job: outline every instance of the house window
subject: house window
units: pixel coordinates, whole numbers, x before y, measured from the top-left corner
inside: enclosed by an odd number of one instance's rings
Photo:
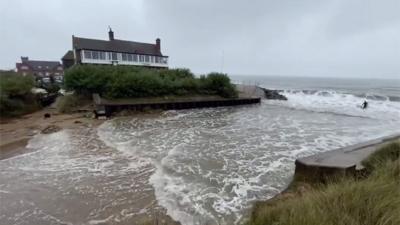
[[[27,70],[30,69],[26,66],[21,66],[21,69],[23,70]]]
[[[99,59],[99,52],[95,51],[92,51],[92,55],[93,59]]]
[[[144,55],[139,55],[139,62],[144,62]]]
[[[122,53],[122,61],[128,61],[128,54],[124,53]]]
[[[133,57],[133,61],[138,62],[138,55],[134,54]]]
[[[60,66],[56,69],[60,71],[64,69]]]
[[[38,68],[41,69],[43,67],[39,65]]]
[[[105,52],[99,52],[99,59],[104,60],[106,59],[106,55]]]
[[[145,57],[145,62],[149,62],[150,61],[149,57],[150,58],[147,54]]]
[[[113,52],[111,54],[112,58],[110,59],[114,60],[117,60],[117,53]]]
[[[129,61],[133,61],[133,55],[131,54],[127,54],[127,60]]]
[[[89,59],[91,59],[92,58],[91,51],[89,51],[85,50],[84,53],[84,58]]]
[[[162,64],[166,64],[167,62],[166,63],[167,58],[165,57],[157,57],[158,63]]]

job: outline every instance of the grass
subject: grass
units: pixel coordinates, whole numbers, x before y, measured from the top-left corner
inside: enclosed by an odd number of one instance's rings
[[[400,142],[396,141],[383,147],[366,159],[363,163],[368,173],[368,177],[360,178],[348,177],[312,187],[305,192],[300,192],[290,193],[288,197],[281,197],[271,201],[259,202],[254,206],[248,225],[284,225],[305,224],[309,225],[318,224],[333,225],[340,224],[363,225],[383,225],[400,224],[400,161],[399,157],[400,151]]]
[[[56,105],[57,111],[59,111],[61,113],[71,113],[77,110],[82,106],[89,104],[92,102],[90,98],[82,95],[73,94],[69,94],[69,95],[62,96],[56,99]]]

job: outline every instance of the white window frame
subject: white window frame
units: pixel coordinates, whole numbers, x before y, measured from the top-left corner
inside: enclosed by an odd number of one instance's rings
[[[88,50],[83,50],[83,57],[86,59],[93,59],[92,56],[92,51]],[[90,57],[87,57],[88,56]]]

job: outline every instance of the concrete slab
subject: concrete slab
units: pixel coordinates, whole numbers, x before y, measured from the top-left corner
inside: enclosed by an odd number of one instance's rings
[[[400,134],[397,134],[382,138],[381,138],[358,144],[318,154],[307,157],[296,159],[296,167],[301,166],[311,168],[326,168],[346,170],[355,167],[356,170],[360,170],[363,169],[361,162],[365,159],[375,151],[388,142],[398,139],[400,140]]]

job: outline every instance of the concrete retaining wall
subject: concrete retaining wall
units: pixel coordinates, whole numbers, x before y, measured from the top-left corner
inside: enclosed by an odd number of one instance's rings
[[[295,177],[300,177],[301,179],[314,180],[322,180],[337,175],[352,175],[356,174],[364,169],[362,162],[365,159],[385,144],[396,140],[400,140],[400,134],[396,134],[394,135],[388,136],[376,139],[358,144],[345,147],[326,152],[321,153],[310,156],[297,159],[295,162],[296,167],[295,172]]]

